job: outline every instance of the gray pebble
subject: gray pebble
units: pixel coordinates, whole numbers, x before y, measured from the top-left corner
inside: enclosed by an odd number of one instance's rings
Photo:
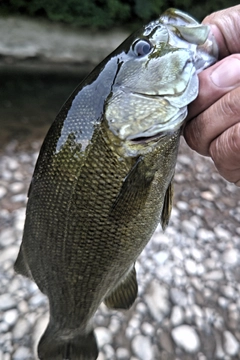
[[[231,356],[236,356],[239,350],[239,343],[234,336],[230,331],[224,331],[223,335],[224,337],[224,349],[227,354]]]
[[[1,311],[5,311],[13,308],[16,307],[17,303],[16,300],[9,294],[8,293],[0,295],[0,309]]]
[[[108,328],[102,327],[98,327],[95,329],[95,333],[97,340],[97,341],[99,348],[102,348],[104,345],[109,344],[112,342],[112,335]]]
[[[25,347],[21,346],[14,352],[12,359],[13,360],[30,360],[30,359],[32,360],[32,355],[29,349]]]
[[[181,347],[183,349],[188,353],[195,353],[199,350],[200,346],[200,341],[197,333],[193,328],[188,325],[180,325],[172,330],[171,334],[172,334],[173,339],[177,346]]]
[[[30,325],[27,319],[26,318],[22,318],[20,319],[19,319],[13,329],[12,334],[14,340],[18,340],[20,339],[25,335],[23,334],[28,334],[28,333],[30,329]]]
[[[176,305],[172,307],[172,310],[170,320],[173,327],[177,326],[183,323],[184,319],[184,313],[181,307]]]
[[[130,356],[129,350],[125,348],[119,347],[116,351],[116,356],[118,360],[129,360]]]
[[[15,245],[11,245],[11,246],[4,248],[6,249],[1,250],[0,255],[0,264],[3,263],[8,260],[11,260],[12,264],[14,262],[17,256],[19,249],[19,247]]]
[[[239,261],[240,255],[239,257],[239,252],[238,250],[233,248],[234,249],[229,249],[224,252],[222,256],[223,261],[228,265],[232,266],[236,265]]]
[[[148,288],[144,297],[149,310],[151,314],[156,321],[162,321],[165,316],[170,312],[170,304],[168,298],[168,291],[166,287],[162,285],[161,285],[155,280],[150,283],[150,284]]]
[[[141,335],[138,335],[133,339],[132,344],[132,349],[134,354],[141,360],[154,360],[154,356],[151,342],[149,338],[145,336]]]
[[[15,324],[18,317],[18,311],[15,309],[10,309],[12,310],[5,311],[3,315],[3,321],[9,325],[9,326],[13,326]]]
[[[170,291],[170,295],[172,302],[176,305],[177,305],[181,306],[186,307],[187,303],[187,297],[185,293],[177,288],[171,288]]]

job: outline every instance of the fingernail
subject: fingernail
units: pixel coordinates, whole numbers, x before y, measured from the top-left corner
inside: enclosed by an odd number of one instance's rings
[[[215,85],[222,88],[232,87],[236,87],[240,82],[240,61],[236,58],[228,58],[230,59],[226,59],[212,72],[211,77],[212,80]]]

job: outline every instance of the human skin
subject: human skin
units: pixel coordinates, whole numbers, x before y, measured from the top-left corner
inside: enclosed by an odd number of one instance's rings
[[[225,179],[240,186],[240,5],[213,13],[204,19],[202,23],[209,24],[217,42],[219,49],[219,61],[209,68],[199,74],[200,85],[199,94],[197,98],[189,107],[188,123],[186,125],[183,132],[187,143],[192,149],[205,156],[210,156],[213,160],[218,171]]]

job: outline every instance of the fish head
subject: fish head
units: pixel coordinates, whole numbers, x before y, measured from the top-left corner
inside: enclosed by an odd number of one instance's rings
[[[187,105],[193,101],[198,95],[199,84],[197,74],[217,60],[218,48],[209,26],[200,24],[190,16],[176,9],[169,9],[156,20],[151,22],[133,34],[121,45],[118,60],[118,68],[112,86],[111,92],[106,102],[105,115],[109,129],[113,134],[123,141],[145,143],[150,140],[158,138],[167,133],[177,131],[183,123],[187,115]]]

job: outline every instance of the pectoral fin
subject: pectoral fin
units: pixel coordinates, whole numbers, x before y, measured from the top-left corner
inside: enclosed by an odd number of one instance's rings
[[[104,302],[106,306],[112,309],[128,309],[131,307],[135,300],[137,296],[138,290],[138,286],[136,277],[136,273],[135,266],[133,266],[129,272],[121,279],[117,285],[109,295],[105,298]]]
[[[112,207],[110,216],[115,218],[119,221],[122,218],[127,221],[131,216],[136,215],[145,203],[148,193],[149,188],[155,174],[150,174],[144,162],[143,158],[139,157],[126,177],[123,183],[120,191]]]
[[[173,179],[172,179],[165,194],[165,195],[162,212],[161,217],[161,222],[162,228],[164,231],[168,224],[172,208],[173,190]]]

